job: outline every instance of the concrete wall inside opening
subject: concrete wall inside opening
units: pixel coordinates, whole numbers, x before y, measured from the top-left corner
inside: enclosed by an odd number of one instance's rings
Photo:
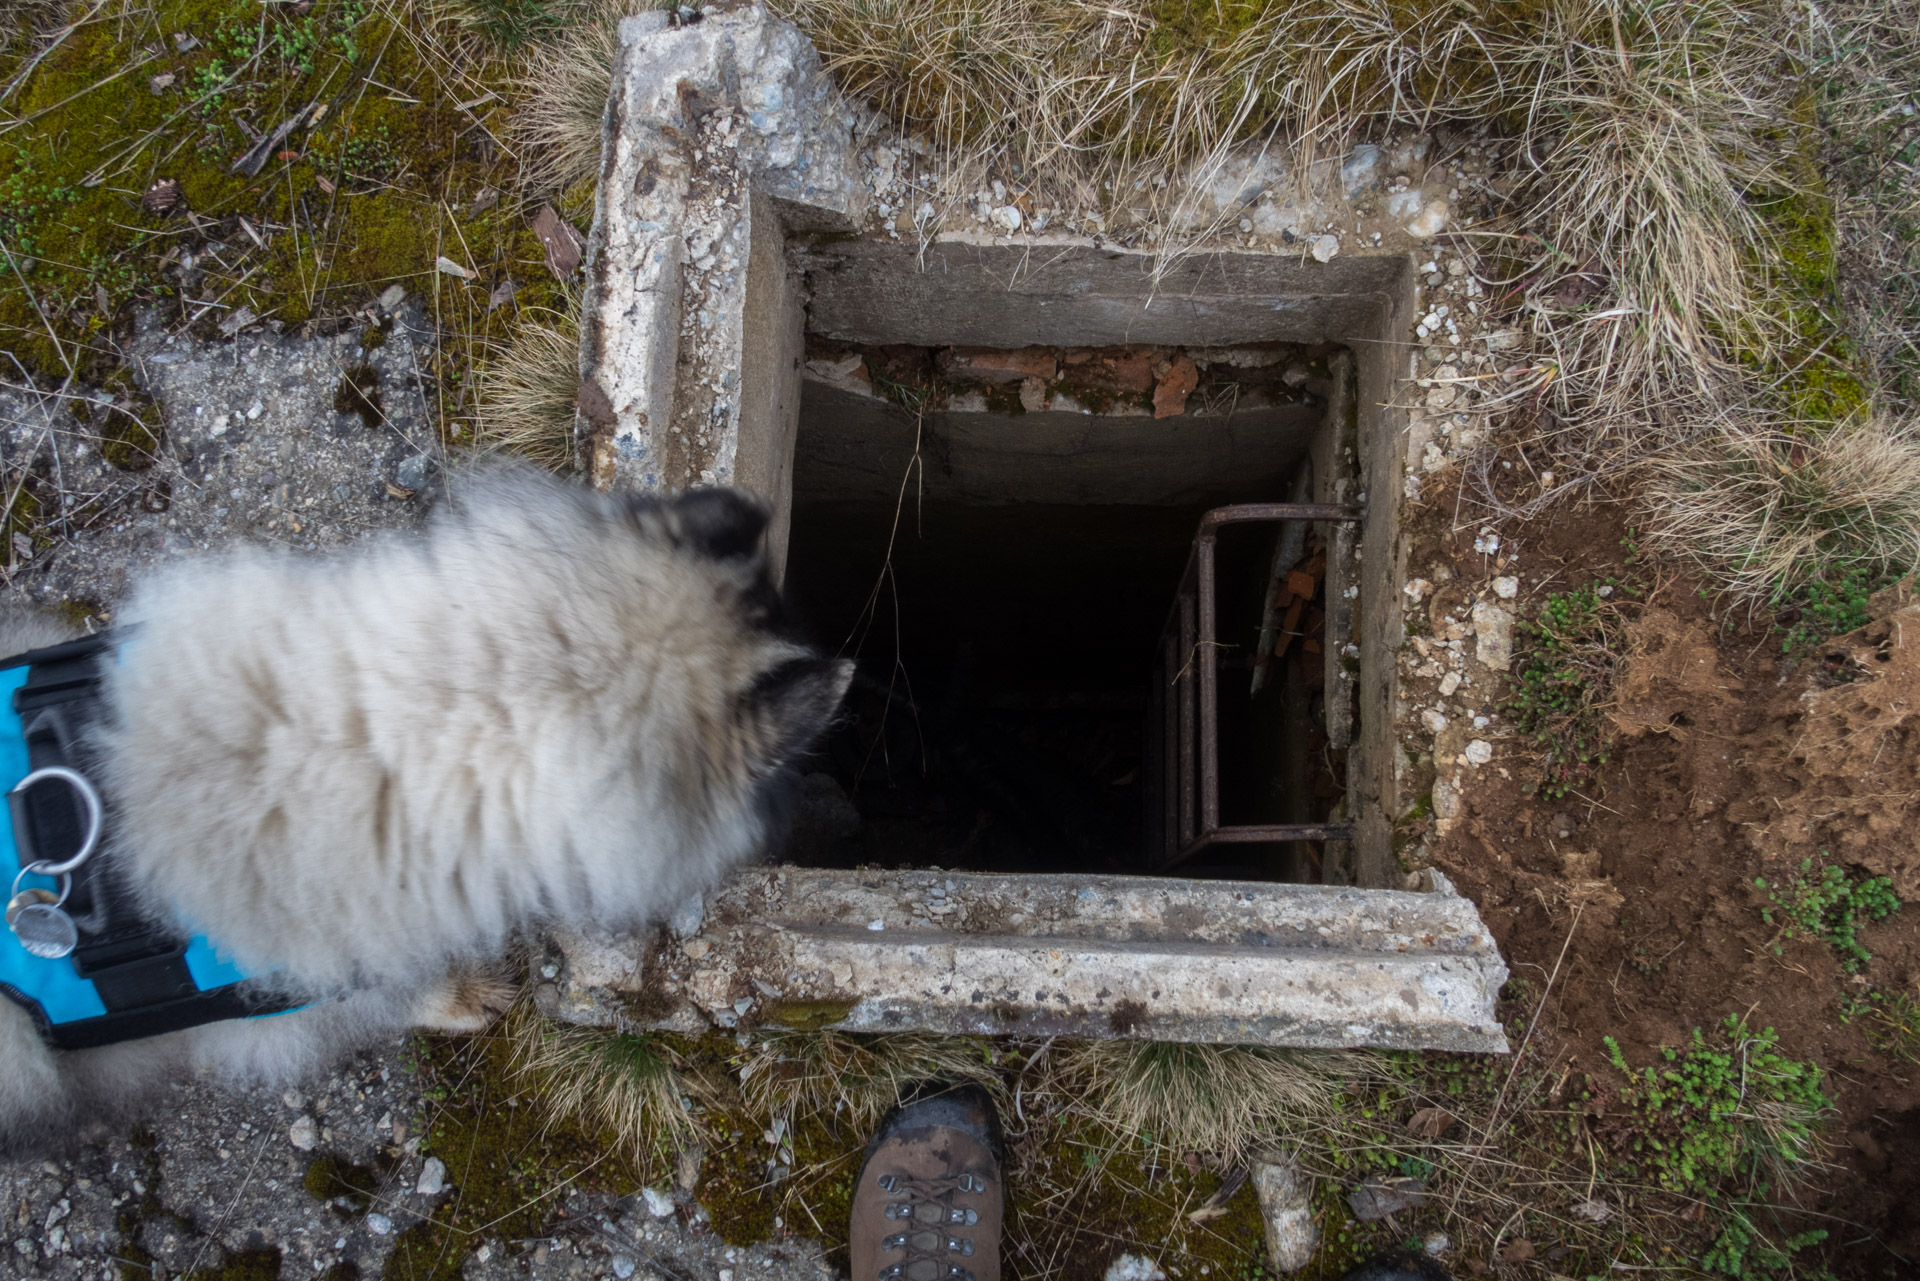
[[[1156,313],[1152,278],[1106,254],[1064,294],[1040,271],[1010,287],[993,250],[961,245],[926,271],[865,246],[801,246],[793,256],[809,310],[792,464],[787,583],[818,639],[860,660],[849,709],[808,779],[790,860],[818,866],[879,865],[1021,872],[1145,872],[1156,867],[1162,771],[1151,744],[1163,731],[1153,695],[1161,637],[1202,513],[1227,503],[1358,500],[1370,466],[1360,399],[1370,360],[1329,331],[1342,322],[1370,334],[1392,308],[1390,287],[1314,299],[1283,274],[1254,278],[1214,263],[1215,281],[1175,280]],[[1368,628],[1352,629],[1365,585],[1354,573],[1365,530],[1319,522],[1228,526],[1218,540],[1221,822],[1356,822],[1360,840],[1217,846],[1169,870],[1169,875],[1383,885],[1381,829],[1354,812],[1380,791],[1369,783],[1369,683],[1358,678]],[[1372,265],[1391,287],[1393,262]]]

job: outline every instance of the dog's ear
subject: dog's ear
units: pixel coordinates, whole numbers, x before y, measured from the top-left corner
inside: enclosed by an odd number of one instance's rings
[[[757,497],[745,491],[730,487],[702,487],[688,491],[673,502],[672,509],[678,535],[682,542],[714,558],[723,560],[748,558],[757,551],[771,515],[767,505]]]
[[[855,672],[853,660],[812,656],[788,659],[758,676],[742,699],[746,722],[751,730],[755,761],[762,770],[776,771],[813,746],[832,723]]]

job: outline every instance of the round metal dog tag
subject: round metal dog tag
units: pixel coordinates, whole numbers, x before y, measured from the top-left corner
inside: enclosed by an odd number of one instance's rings
[[[78,943],[77,929],[71,917],[60,908],[43,902],[36,902],[21,906],[9,924],[25,950],[34,956],[45,959],[57,959],[69,955]]]
[[[5,912],[5,922],[10,927],[20,910],[27,906],[37,903],[56,904],[60,901],[53,892],[43,889],[29,889],[14,895],[7,905]]]

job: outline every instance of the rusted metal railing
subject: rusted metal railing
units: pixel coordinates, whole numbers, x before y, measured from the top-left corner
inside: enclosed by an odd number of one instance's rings
[[[1203,514],[1161,641],[1159,679],[1155,682],[1153,716],[1161,731],[1151,765],[1157,769],[1156,812],[1150,816],[1150,839],[1156,843],[1154,865],[1159,871],[1184,861],[1211,845],[1352,839],[1352,828],[1345,824],[1221,825],[1219,801],[1218,658],[1215,548],[1218,530],[1228,524],[1301,521],[1359,522],[1365,513],[1359,508],[1325,503],[1265,503],[1225,506]]]

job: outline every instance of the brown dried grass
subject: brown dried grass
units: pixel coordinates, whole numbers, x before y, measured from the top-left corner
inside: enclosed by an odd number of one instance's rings
[[[1216,1154],[1229,1163],[1239,1162],[1268,1142],[1331,1122],[1341,1111],[1341,1095],[1353,1084],[1370,1082],[1380,1075],[1374,1057],[1361,1052],[1289,1051],[1254,1047],[1116,1040],[1080,1042],[1058,1051],[1057,1084],[1103,1129],[1128,1142],[1145,1139],[1175,1154],[1191,1151]]]
[[[1859,570],[1875,580],[1920,568],[1920,423],[1883,417],[1858,419],[1822,433],[1737,416],[1655,462],[1645,496],[1653,514],[1647,537],[1676,556],[1693,560],[1708,577],[1736,597],[1754,603],[1772,600],[1812,574]]]
[[[531,193],[561,192],[596,175],[600,157],[603,116],[609,96],[613,64],[618,50],[618,19],[648,6],[641,0],[604,0],[590,7],[580,21],[561,32],[550,42],[534,47],[512,75],[511,86],[518,105],[509,132],[522,162],[522,180]]]
[[[807,1033],[773,1033],[765,1035],[741,1070],[741,1088],[750,1108],[760,1115],[773,1116],[811,1113],[850,1120],[859,1131],[868,1130],[918,1086],[931,1082],[979,1084],[1004,1105],[1007,1088],[995,1067],[992,1043],[984,1039],[916,1033],[900,1033],[868,1036],[824,1031]]]
[[[683,1103],[683,1097],[705,1100],[709,1092],[697,1077],[683,1072],[670,1047],[658,1036],[549,1020],[524,999],[512,1009],[499,1025],[509,1044],[514,1077],[550,1116],[615,1136],[627,1153],[642,1168],[671,1157],[700,1137],[698,1114]]]
[[[564,471],[573,467],[575,406],[580,384],[577,308],[562,312],[529,309],[515,325],[505,346],[475,375],[475,407],[472,419],[474,448],[481,453],[502,452],[525,458],[551,470]]]

